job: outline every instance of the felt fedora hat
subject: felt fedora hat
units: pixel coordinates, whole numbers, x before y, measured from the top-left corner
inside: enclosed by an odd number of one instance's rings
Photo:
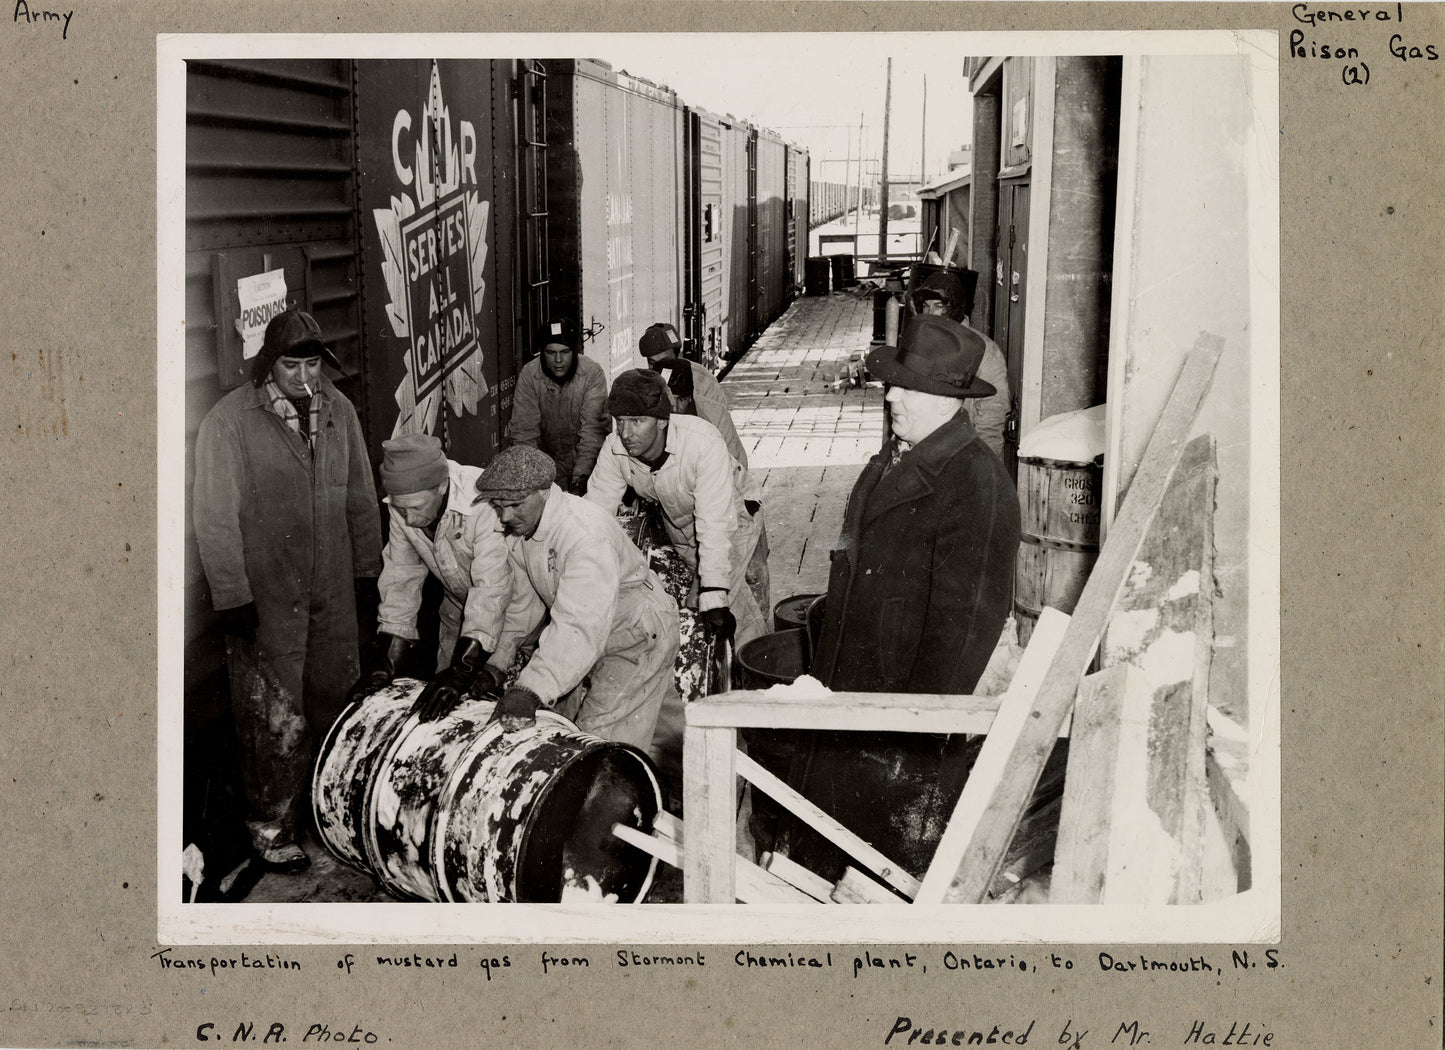
[[[866,355],[866,368],[872,376],[892,385],[948,397],[973,398],[990,396],[996,392],[991,384],[975,377],[985,351],[985,341],[979,334],[943,316],[919,315],[910,319],[898,346],[879,346]]]

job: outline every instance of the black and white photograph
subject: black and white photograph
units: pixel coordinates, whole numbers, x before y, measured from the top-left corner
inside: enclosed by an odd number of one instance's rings
[[[30,0],[0,24],[5,94],[7,412],[0,622],[6,799],[0,1046],[773,1047],[1430,1047],[1441,1041],[1445,773],[1442,307],[1445,3],[1036,3],[975,0],[588,0],[39,5]]]
[[[607,939],[635,930],[659,941],[949,939],[1266,940],[1278,935],[1278,112],[1276,42],[1268,33],[1130,33],[452,37],[173,37],[159,42],[161,537],[159,927],[178,941]]]

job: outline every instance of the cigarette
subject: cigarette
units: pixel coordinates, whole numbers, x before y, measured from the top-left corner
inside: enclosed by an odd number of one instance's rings
[[[303,386],[306,391],[306,395],[310,397],[314,396],[312,390],[309,385],[309,383],[303,380]]]

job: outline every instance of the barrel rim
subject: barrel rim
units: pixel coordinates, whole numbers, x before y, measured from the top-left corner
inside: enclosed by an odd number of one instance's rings
[[[566,762],[568,767],[604,750],[610,753],[621,752],[639,760],[652,788],[657,808],[653,815],[653,825],[663,808],[661,783],[654,765],[649,756],[633,745],[594,736],[558,714],[557,719],[568,723],[579,736],[587,738],[588,746]],[[639,903],[644,900],[654,880],[659,859],[653,854],[646,854],[650,860],[638,892],[633,900],[625,902],[619,899],[618,903]],[[527,855],[535,825],[528,824],[517,849],[516,871],[521,872],[526,866]],[[532,803],[535,809],[540,810],[558,786],[560,778],[553,776],[544,784]]]
[[[1018,463],[1033,466],[1041,466],[1065,469],[1081,469],[1102,471],[1102,452],[1093,460],[1062,460],[1045,457],[1022,455],[1015,457]]]

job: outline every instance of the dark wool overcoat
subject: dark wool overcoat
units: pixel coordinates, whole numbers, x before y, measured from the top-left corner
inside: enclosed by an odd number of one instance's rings
[[[999,459],[961,412],[904,454],[890,470],[887,451],[871,458],[849,497],[839,548],[834,551],[824,621],[811,673],[834,690],[933,693],[969,693],[985,669],[1008,615],[1020,530],[1020,512],[1015,488]]]
[[[873,457],[860,476],[848,503],[840,546],[835,550],[823,625],[810,672],[835,690],[969,694],[989,661],[1008,614],[1020,526],[1017,493],[1000,461],[961,412],[888,467],[888,452]],[[818,732],[775,738],[774,750],[794,749],[784,774],[803,794],[914,875],[924,874],[977,753],[980,738],[889,732],[877,734]],[[778,825],[774,848],[825,877],[839,877],[849,859],[805,826],[784,817]]]

